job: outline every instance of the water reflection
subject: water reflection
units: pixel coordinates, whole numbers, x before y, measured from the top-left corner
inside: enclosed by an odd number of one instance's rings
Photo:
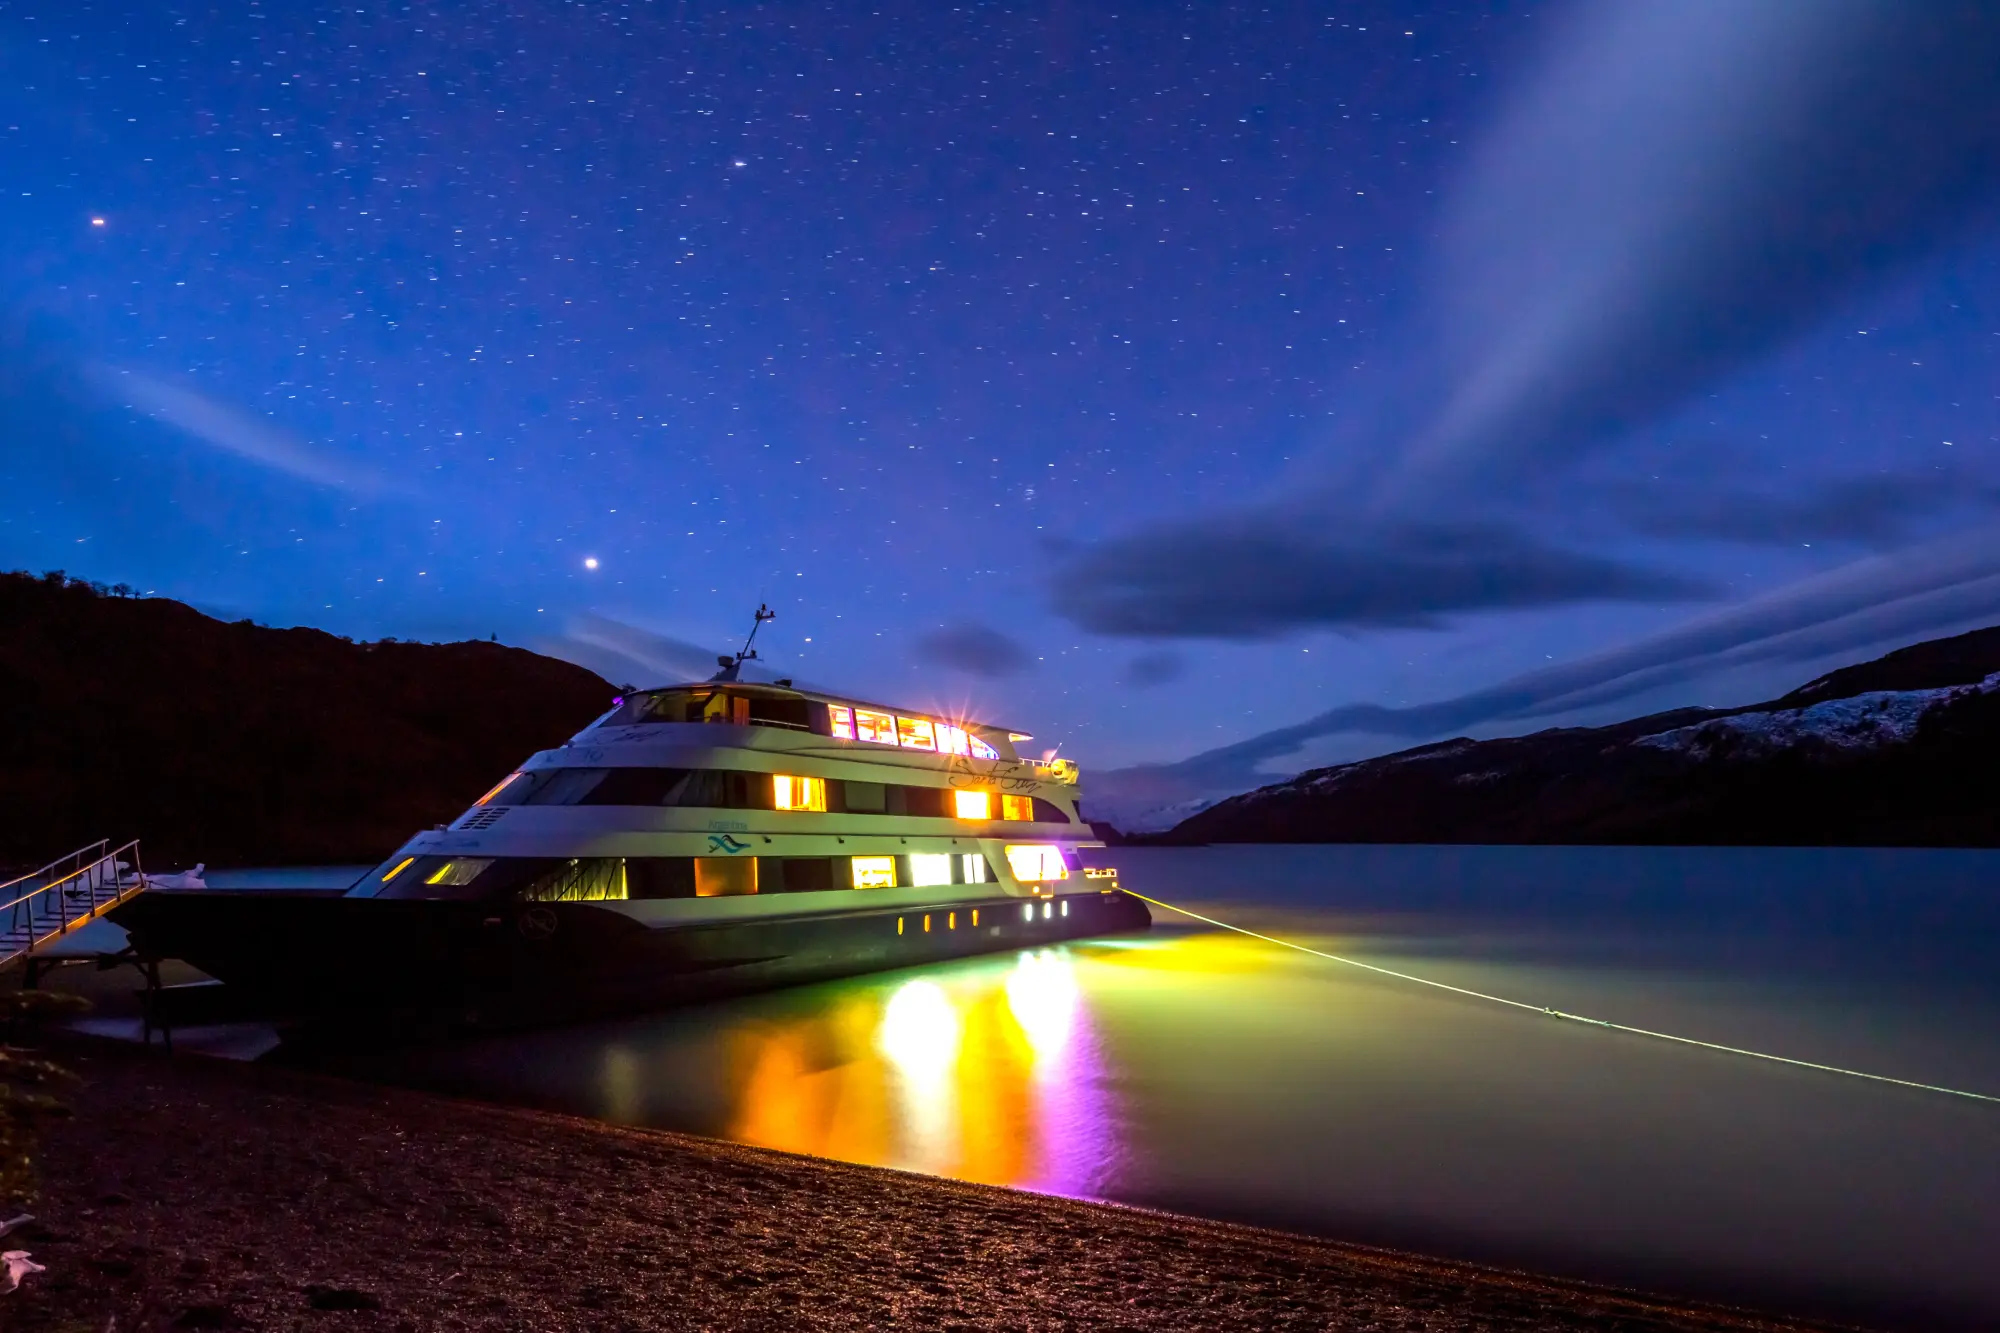
[[[734,1091],[729,1137],[768,1147],[1061,1193],[1089,1193],[1098,1185],[1113,1154],[1114,1121],[1072,958],[1066,950],[1043,950],[1017,955],[1006,967],[908,979],[888,990],[849,994],[831,1008],[738,1029],[733,1063],[745,1071]]]

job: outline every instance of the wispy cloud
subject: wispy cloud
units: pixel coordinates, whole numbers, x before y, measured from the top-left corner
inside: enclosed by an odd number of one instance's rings
[[[533,646],[541,651],[585,667],[617,683],[644,688],[707,678],[717,671],[718,651],[598,613],[582,613],[566,620],[562,634],[540,638]]]
[[[1813,325],[1858,291],[1901,272],[1958,236],[2000,187],[1991,162],[2000,138],[2000,7],[1986,4],[1909,5],[1905,0],[1623,0],[1570,6],[1542,60],[1473,149],[1468,168],[1445,190],[1438,248],[1407,331],[1395,387],[1348,412],[1357,432],[1326,466],[1341,479],[1206,518],[1143,529],[1067,556],[1051,581],[1057,611],[1098,632],[1253,639],[1292,628],[1440,623],[1451,614],[1688,594],[1690,586],[1601,554],[1562,550],[1528,509],[1561,517],[1594,507],[1573,485],[1555,502],[1549,480],[1591,451],[1605,449]],[[1763,532],[1830,526],[1885,540],[1908,505],[1886,493],[1832,495],[1770,515]],[[1762,535],[1753,514],[1717,514],[1705,524],[1686,504],[1667,503],[1641,533],[1736,541]],[[1453,530],[1465,514],[1482,516],[1484,540],[1403,541],[1427,524]],[[1708,491],[1703,478],[1683,473],[1666,484]]]
[[[366,494],[383,493],[391,487],[370,469],[317,449],[284,429],[214,400],[186,386],[132,370],[94,363],[88,370],[88,380],[103,396],[140,414],[165,423],[211,447],[311,483]]]

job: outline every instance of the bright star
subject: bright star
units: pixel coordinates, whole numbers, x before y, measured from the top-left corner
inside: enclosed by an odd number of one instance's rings
[[[106,219],[100,216],[94,216],[90,219],[92,227],[102,227],[106,225]]]
[[[593,570],[599,568],[599,562],[596,557],[592,556],[584,559],[584,565],[586,569]]]

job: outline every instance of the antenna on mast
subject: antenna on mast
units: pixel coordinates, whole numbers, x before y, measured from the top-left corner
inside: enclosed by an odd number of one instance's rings
[[[758,632],[764,623],[775,620],[776,614],[765,604],[760,604],[754,616],[753,627],[741,650],[734,656],[719,656],[717,660],[721,669],[710,680],[718,682],[732,682],[738,680],[741,667],[746,661],[761,660],[753,645]]]

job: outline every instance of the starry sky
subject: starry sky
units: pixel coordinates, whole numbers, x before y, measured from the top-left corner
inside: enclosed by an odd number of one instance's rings
[[[1989,19],[1911,25],[1880,0],[1636,1],[1624,20],[1569,4],[1040,5],[268,2],[209,7],[131,0],[0,0],[0,568],[55,569],[181,598],[217,614],[365,637],[487,637],[569,655],[626,684],[685,677],[739,640],[760,601],[779,612],[761,638],[771,674],[1022,726],[1096,768],[1170,762],[1267,737],[1237,768],[1272,773],[1448,734],[1775,693],[1825,661],[2000,615],[1964,589],[1997,572],[1978,543],[2000,489],[2000,294],[1988,190],[1995,120]],[[1623,652],[1629,664],[1511,704],[1374,724],[1292,725],[1352,705],[1395,716]],[[1741,650],[1777,622],[1808,637],[1762,655]],[[1889,603],[1909,613],[1820,632]]]

